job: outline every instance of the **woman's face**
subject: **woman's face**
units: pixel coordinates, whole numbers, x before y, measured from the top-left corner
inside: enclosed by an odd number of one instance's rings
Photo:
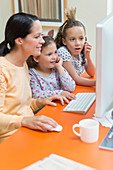
[[[41,49],[41,47],[44,42],[43,38],[42,37],[42,28],[41,24],[39,20],[36,20],[36,22],[35,20],[31,29],[31,33],[27,35],[25,39],[22,39],[23,42],[22,47],[26,55],[30,56],[31,55],[36,56],[40,55]]]

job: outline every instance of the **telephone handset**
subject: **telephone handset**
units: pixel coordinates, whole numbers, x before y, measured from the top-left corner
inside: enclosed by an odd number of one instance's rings
[[[85,54],[84,53],[85,48],[84,46],[81,52],[83,61],[82,60],[82,64],[83,66],[86,62]],[[85,37],[85,41],[87,41],[87,37]],[[85,44],[85,43],[84,42],[84,44]]]
[[[84,56],[84,51],[85,49],[84,46],[81,52]],[[85,41],[87,41],[87,37],[85,37]],[[84,42],[84,44],[85,44],[85,43]]]

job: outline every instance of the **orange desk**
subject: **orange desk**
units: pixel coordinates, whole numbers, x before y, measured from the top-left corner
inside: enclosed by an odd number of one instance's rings
[[[78,123],[81,119],[86,118],[92,118],[95,111],[95,102],[91,107],[86,115],[82,115],[73,113],[67,113],[62,111],[65,106],[62,106],[58,103],[57,107],[46,106],[37,114],[41,115],[45,115],[54,118],[57,122],[63,126],[63,130],[60,133],[56,132],[46,132],[48,133],[40,132],[36,131],[25,128],[21,128],[14,134],[1,144],[0,145],[0,170],[18,170],[23,168],[41,159],[42,159],[52,153],[60,155],[78,162],[99,170],[113,170],[113,152],[111,151],[103,150],[98,148],[99,145],[104,138],[107,133],[109,129],[110,128],[105,128],[100,125],[99,140],[96,142],[91,144],[87,144],[80,141],[79,137],[75,135],[72,131],[72,128],[73,124]],[[75,91],[75,95],[78,92],[94,92],[96,88],[92,87],[83,87],[77,86]]]

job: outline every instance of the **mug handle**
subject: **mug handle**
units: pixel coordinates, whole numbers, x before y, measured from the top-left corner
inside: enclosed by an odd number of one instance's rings
[[[78,124],[74,124],[72,130],[73,128],[73,132],[78,136],[80,136],[80,133],[79,133],[75,131],[75,127],[80,127],[80,125]]]

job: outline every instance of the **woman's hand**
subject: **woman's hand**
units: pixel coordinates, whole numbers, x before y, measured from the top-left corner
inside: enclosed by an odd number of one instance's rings
[[[76,96],[73,94],[67,91],[62,91],[61,95],[65,97],[65,98],[70,100],[75,99],[76,99]]]
[[[45,105],[47,105],[56,106],[57,104],[52,101],[56,100],[59,100],[63,106],[65,102],[66,103],[69,103],[68,98],[64,97],[66,96],[58,95],[54,95],[46,98],[37,99],[36,103],[38,108],[40,108]]]
[[[46,124],[50,124],[51,126],[56,127],[58,124],[56,121],[51,118],[47,117],[43,115],[39,116],[29,117],[25,117],[22,119],[21,126],[26,127],[30,129],[40,130],[44,132],[46,132],[48,129],[48,131],[52,131],[51,128],[46,125]]]
[[[55,95],[51,96],[47,98],[46,99],[46,103],[47,105],[56,106],[56,103],[52,102],[55,100],[59,100],[63,106],[65,101],[65,103],[69,103],[68,99],[64,96],[60,95]]]

